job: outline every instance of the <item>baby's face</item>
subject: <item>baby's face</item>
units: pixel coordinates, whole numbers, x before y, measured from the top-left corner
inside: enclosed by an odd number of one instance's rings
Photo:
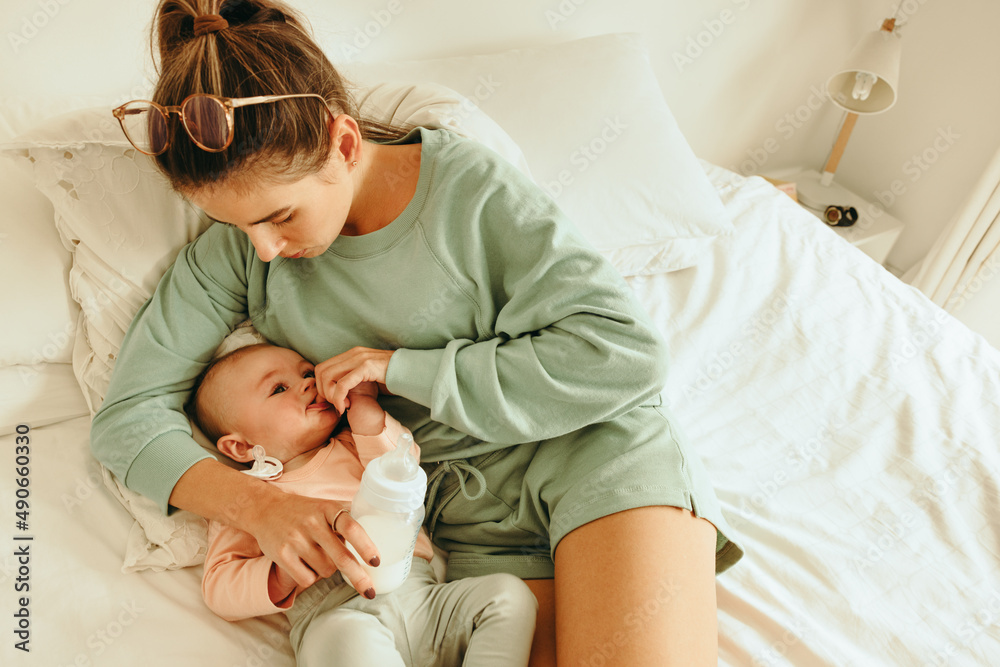
[[[321,446],[328,441],[341,415],[318,395],[312,364],[291,349],[261,345],[225,365],[213,380],[225,404],[229,432],[239,435],[252,445],[262,445],[267,454],[285,463],[303,453]]]

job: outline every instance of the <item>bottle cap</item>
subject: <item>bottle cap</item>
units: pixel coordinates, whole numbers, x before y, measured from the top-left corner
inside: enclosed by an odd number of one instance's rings
[[[417,460],[410,452],[413,442],[412,435],[405,433],[398,438],[396,449],[373,460],[364,471],[359,494],[375,507],[385,511],[398,512],[411,511],[422,506],[427,484],[427,477]]]

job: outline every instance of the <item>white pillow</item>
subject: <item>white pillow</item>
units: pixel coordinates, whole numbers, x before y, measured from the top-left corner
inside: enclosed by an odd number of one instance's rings
[[[362,84],[385,80],[432,81],[456,90],[470,100],[468,111],[480,108],[509,134],[523,151],[536,182],[555,199],[593,245],[625,275],[652,274],[690,267],[703,256],[716,236],[732,232],[732,225],[720,200],[667,107],[639,35],[611,34],[552,45],[489,54],[420,61],[377,63],[348,63],[340,66],[347,77]]]
[[[448,88],[431,82],[420,83],[384,81],[376,82],[359,90],[355,97],[361,115],[385,116],[406,121],[408,125],[449,129],[461,135],[472,138],[493,150],[530,177],[530,170],[522,150],[504,130],[470,101]]]
[[[71,265],[71,248],[65,248],[55,228],[53,204],[33,186],[33,179],[11,160],[0,158],[0,199],[4,204],[0,217],[0,283],[6,286],[0,297],[0,312],[17,325],[5,328],[0,353],[0,366],[71,362],[80,309],[71,296],[68,277]],[[99,96],[0,97],[0,140],[8,140],[31,129],[38,121],[70,110],[111,103],[111,98]],[[25,378],[36,375],[32,369],[24,369]]]
[[[96,412],[103,401],[120,345],[131,322],[181,248],[196,237],[210,224],[206,216],[173,191],[150,159],[131,147],[107,107],[77,111],[52,119],[28,133],[0,145],[0,153],[14,158],[30,175],[35,185],[53,204],[56,225],[65,247],[73,249],[69,281],[73,297],[83,310],[73,352],[73,368],[92,412]],[[383,83],[360,92],[362,113],[391,122],[448,127],[485,144],[515,164],[527,168],[520,150],[503,130],[460,96],[439,86]],[[204,520],[188,512],[177,512],[165,518],[153,502],[125,488],[110,472],[105,471],[106,485],[136,519],[127,547],[124,570],[169,569],[201,563],[205,552]],[[51,213],[38,211],[30,219],[49,224]],[[204,448],[213,448],[196,429],[195,436]]]
[[[79,309],[70,297],[68,279],[71,261],[70,252],[62,245],[53,222],[53,205],[32,186],[31,179],[9,160],[0,160],[0,200],[4,203],[0,215],[0,283],[4,286],[0,296],[0,309],[7,323],[3,329],[3,340],[0,346],[0,367],[44,363],[70,363]]]
[[[74,352],[74,368],[93,412],[99,408],[122,339],[136,311],[151,296],[161,276],[172,263],[178,251],[206,228],[208,221],[187,201],[175,194],[149,158],[138,153],[128,143],[107,107],[72,112],[42,125],[31,132],[1,145],[2,152],[19,159],[29,168],[36,187],[49,198],[55,209],[55,224],[64,243],[73,249],[73,263],[69,278],[72,296],[82,309],[81,330]]]

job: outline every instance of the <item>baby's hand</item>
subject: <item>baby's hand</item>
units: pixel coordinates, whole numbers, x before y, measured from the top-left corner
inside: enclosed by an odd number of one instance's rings
[[[272,563],[272,572],[268,582],[268,593],[272,603],[279,604],[285,600],[294,590],[296,586],[295,580],[282,568],[275,563]]]
[[[385,424],[385,413],[377,401],[378,387],[374,382],[363,382],[351,389],[347,395],[348,405],[347,416],[352,432],[361,435],[377,435],[381,433]]]
[[[284,569],[279,566],[275,565],[276,577],[276,581],[279,586],[288,589],[292,589],[296,584],[293,578]]]
[[[375,399],[379,394],[379,388],[376,382],[361,382],[349,391],[347,395],[349,400],[357,396],[367,396]]]

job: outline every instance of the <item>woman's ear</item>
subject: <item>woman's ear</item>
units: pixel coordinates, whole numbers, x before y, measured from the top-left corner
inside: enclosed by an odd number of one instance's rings
[[[219,438],[217,442],[217,449],[228,457],[236,461],[245,463],[253,461],[252,450],[253,446],[244,439],[238,434],[228,434]]]
[[[348,114],[340,114],[328,124],[334,151],[344,160],[346,165],[359,160],[362,140],[360,128],[356,120]]]

